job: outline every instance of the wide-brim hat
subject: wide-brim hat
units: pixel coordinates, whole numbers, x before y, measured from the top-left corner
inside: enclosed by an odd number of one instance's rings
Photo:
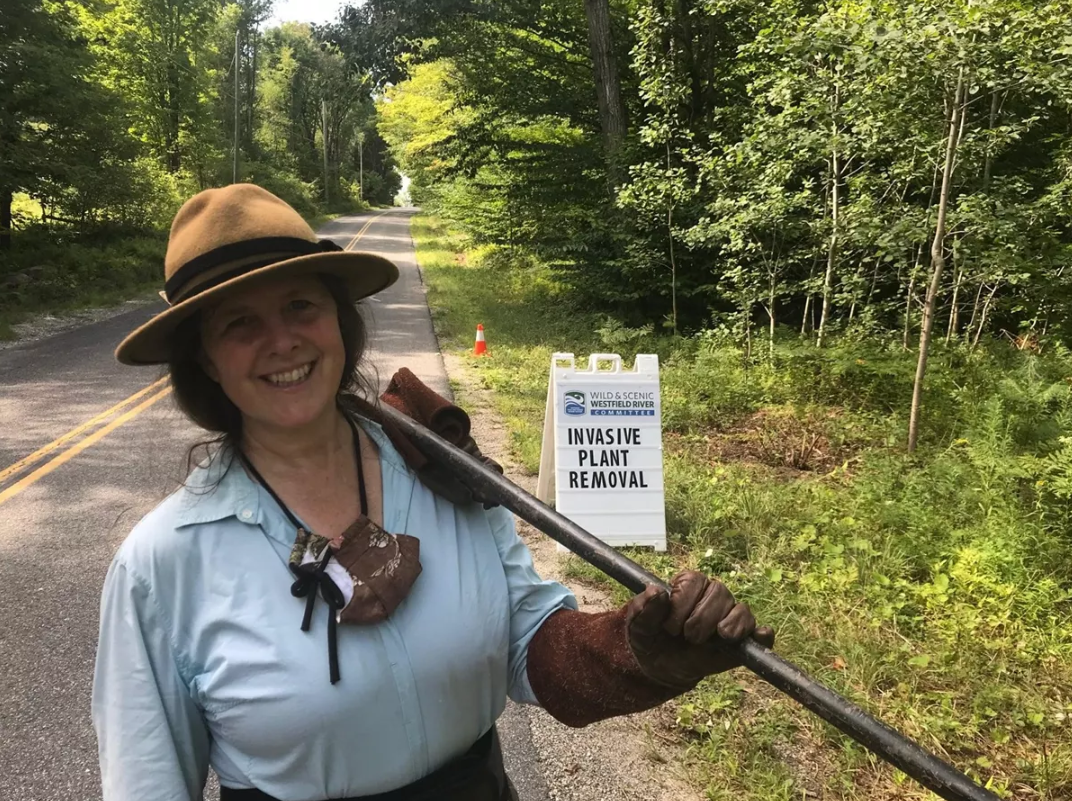
[[[114,353],[119,362],[130,365],[160,364],[169,361],[174,331],[181,322],[205,306],[268,277],[323,274],[343,278],[354,301],[379,292],[398,280],[398,269],[391,261],[370,253],[346,251],[333,242],[319,239],[302,217],[291,206],[263,188],[249,184],[236,184],[223,188],[206,190],[189,199],[176,214],[170,232],[164,267],[165,289],[161,294],[170,306],[126,337]]]

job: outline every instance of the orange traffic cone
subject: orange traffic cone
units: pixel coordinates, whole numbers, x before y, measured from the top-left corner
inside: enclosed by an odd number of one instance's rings
[[[484,328],[482,324],[478,324],[476,332],[476,336],[473,355],[476,356],[488,355],[487,347],[485,339]]]

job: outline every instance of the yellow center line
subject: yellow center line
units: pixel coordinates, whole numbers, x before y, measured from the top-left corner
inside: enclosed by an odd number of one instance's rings
[[[51,460],[0,493],[0,505],[67,462],[89,447],[157,402],[171,393],[173,389],[169,386],[147,399]]]
[[[0,484],[20,472],[21,472],[70,441],[96,425],[102,422],[141,397],[167,383],[168,378],[164,377],[91,419],[26,457],[11,465],[0,472]]]
[[[387,209],[377,214],[370,218],[354,237],[349,242],[345,247],[344,250],[349,251],[353,246],[366,232],[375,220],[391,211],[391,209]]]

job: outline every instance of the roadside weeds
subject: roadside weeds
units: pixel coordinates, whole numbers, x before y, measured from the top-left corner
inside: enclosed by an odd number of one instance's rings
[[[1024,506],[1024,466],[997,435],[961,425],[953,445],[906,458],[897,448],[901,409],[887,404],[901,398],[902,358],[891,353],[862,354],[854,341],[816,353],[787,340],[777,362],[749,362],[721,330],[678,339],[612,324],[576,303],[551,270],[500,250],[475,247],[441,220],[418,216],[412,224],[437,332],[455,384],[460,370],[494,410],[505,449],[531,477],[538,463],[550,351],[661,353],[669,553],[632,548],[628,554],[663,579],[688,566],[717,575],[779,632],[779,650],[812,675],[1007,798],[1056,801],[1072,797],[1072,673],[1072,637],[1066,628],[1045,623],[1067,606],[1068,544],[1059,527]],[[923,799],[934,796],[744,670],[714,676],[662,713],[693,785],[712,801]],[[935,392],[932,401],[952,421],[989,421],[997,399]],[[570,586],[598,589],[620,604],[628,593],[576,558],[558,565]],[[1001,354],[981,354],[978,365],[949,374],[949,386],[1002,367]],[[477,322],[484,323],[491,358],[469,357]]]

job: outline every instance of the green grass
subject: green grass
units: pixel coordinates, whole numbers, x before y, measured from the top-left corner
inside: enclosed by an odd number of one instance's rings
[[[32,230],[14,234],[12,247],[0,263],[0,339],[14,339],[13,325],[36,313],[58,313],[92,307],[110,306],[140,296],[148,297],[161,287],[166,234],[157,232],[136,231],[78,239]]]
[[[315,232],[329,222],[343,215],[341,212],[333,212],[331,213],[323,213],[305,217],[306,221]]]
[[[549,271],[515,254],[477,248],[435,218],[417,217],[413,226],[437,330],[445,349],[468,354],[477,322],[484,324],[491,358],[466,357],[467,369],[494,393],[494,403],[507,422],[515,451],[529,471],[537,468],[551,352],[658,352],[662,363],[669,554],[632,550],[631,555],[665,578],[687,565],[718,575],[778,631],[780,653],[1006,797],[1054,800],[1072,798],[1072,626],[1067,625],[1072,609],[1072,356],[1056,345],[1041,359],[996,347],[989,351],[936,350],[929,375],[924,449],[910,457],[902,449],[914,361],[892,343],[873,340],[844,341],[820,352],[790,336],[778,342],[774,361],[750,360],[720,331],[678,339],[624,328],[579,306]],[[709,799],[755,800],[812,798],[861,799],[934,797],[743,670],[710,678],[678,704],[678,730],[689,743],[689,759]],[[607,583],[597,572],[571,556],[566,574],[580,581]]]
[[[513,444],[524,465],[532,471],[538,467],[542,416],[546,398],[548,368],[554,342],[579,351],[592,348],[598,340],[592,332],[596,317],[572,305],[561,296],[561,287],[544,271],[536,267],[504,269],[488,258],[481,267],[458,268],[460,259],[470,262],[476,257],[458,255],[465,242],[423,216],[413,220],[413,233],[418,245],[420,263],[428,281],[429,300],[436,329],[443,347],[462,354],[471,354],[477,324],[483,324],[491,358],[468,357],[470,366],[484,386],[497,391],[497,406],[509,423]]]

